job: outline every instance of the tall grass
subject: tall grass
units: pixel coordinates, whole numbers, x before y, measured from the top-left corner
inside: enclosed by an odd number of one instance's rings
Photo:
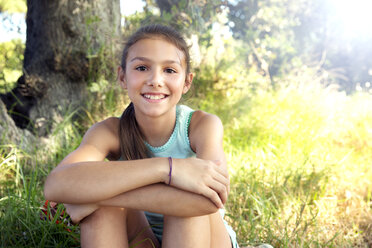
[[[253,245],[261,243],[269,243],[276,247],[370,247],[372,243],[372,167],[372,96],[367,94],[346,95],[329,88],[321,87],[317,84],[291,84],[274,90],[259,90],[252,94],[237,91],[231,92],[229,97],[208,95],[197,104],[205,110],[219,115],[225,124],[225,150],[229,161],[231,176],[231,190],[227,206],[227,219],[236,231],[241,245]],[[109,101],[110,110],[106,110],[100,105],[87,111],[85,127],[72,118],[66,118],[47,145],[30,155],[14,146],[0,146],[0,229],[2,247],[71,247],[78,246],[79,228],[73,227],[70,233],[62,224],[51,221],[41,221],[39,208],[42,203],[42,188],[46,175],[57,163],[80,143],[83,133],[90,124],[101,119],[106,115],[119,115],[123,106],[116,107],[117,97],[111,96],[103,100]]]
[[[77,247],[79,244],[79,228],[75,226],[70,227],[67,229],[64,223],[57,223],[57,218],[47,221],[41,219],[41,212],[40,208],[44,200],[42,195],[43,189],[43,182],[51,167],[56,165],[60,160],[68,154],[75,145],[74,141],[77,137],[67,140],[69,136],[63,138],[59,137],[59,146],[52,144],[57,141],[57,134],[47,146],[40,148],[33,153],[27,153],[13,145],[4,145],[0,146],[0,219],[1,247]],[[65,123],[63,132],[70,128],[72,123]],[[58,210],[59,214],[62,210],[62,205]],[[66,148],[67,142],[71,145]]]
[[[251,97],[230,100],[232,104],[225,104],[227,109],[235,108],[239,111],[225,111],[223,106],[218,113],[222,116],[226,128],[225,147],[229,160],[232,178],[231,182],[232,186],[227,207],[230,221],[237,231],[240,243],[245,244],[271,243],[274,247],[370,247],[372,243],[372,203],[371,199],[372,179],[372,107],[372,96],[367,94],[348,96],[331,88],[323,88],[318,85],[298,85],[286,86],[274,91],[263,91]]]

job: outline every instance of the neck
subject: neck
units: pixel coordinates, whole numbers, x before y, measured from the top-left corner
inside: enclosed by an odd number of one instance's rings
[[[174,129],[176,121],[176,107],[171,111],[169,111],[165,114],[157,117],[141,116],[136,112],[136,119],[140,128],[143,133],[145,137],[146,142],[152,146],[157,147],[164,145],[169,139]]]

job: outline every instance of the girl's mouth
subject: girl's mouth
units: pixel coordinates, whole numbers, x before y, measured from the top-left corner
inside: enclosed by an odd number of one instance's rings
[[[167,95],[163,94],[148,94],[144,93],[146,94],[142,94],[143,97],[147,99],[154,100],[159,100],[163,99],[167,97]]]

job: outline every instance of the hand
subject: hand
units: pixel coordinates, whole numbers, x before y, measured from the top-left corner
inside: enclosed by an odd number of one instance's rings
[[[66,211],[70,216],[73,223],[77,224],[83,219],[91,214],[99,208],[99,206],[95,204],[64,204]]]
[[[186,159],[173,159],[173,164],[171,185],[180,189],[203,195],[211,200],[217,207],[222,208],[224,203],[226,203],[229,189],[229,182],[228,173],[220,166],[221,162],[194,158],[188,158]]]

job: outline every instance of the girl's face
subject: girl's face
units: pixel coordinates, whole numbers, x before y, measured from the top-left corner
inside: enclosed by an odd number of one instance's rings
[[[172,44],[160,38],[153,38],[151,39],[143,39],[134,44],[129,50],[126,62],[126,70],[124,71],[119,67],[118,71],[119,75],[119,79],[122,87],[128,91],[128,95],[134,105],[136,112],[136,117],[143,115],[154,117],[160,116],[175,108],[182,95],[188,91],[191,85],[193,75],[190,73],[186,76],[186,65],[183,52]]]

